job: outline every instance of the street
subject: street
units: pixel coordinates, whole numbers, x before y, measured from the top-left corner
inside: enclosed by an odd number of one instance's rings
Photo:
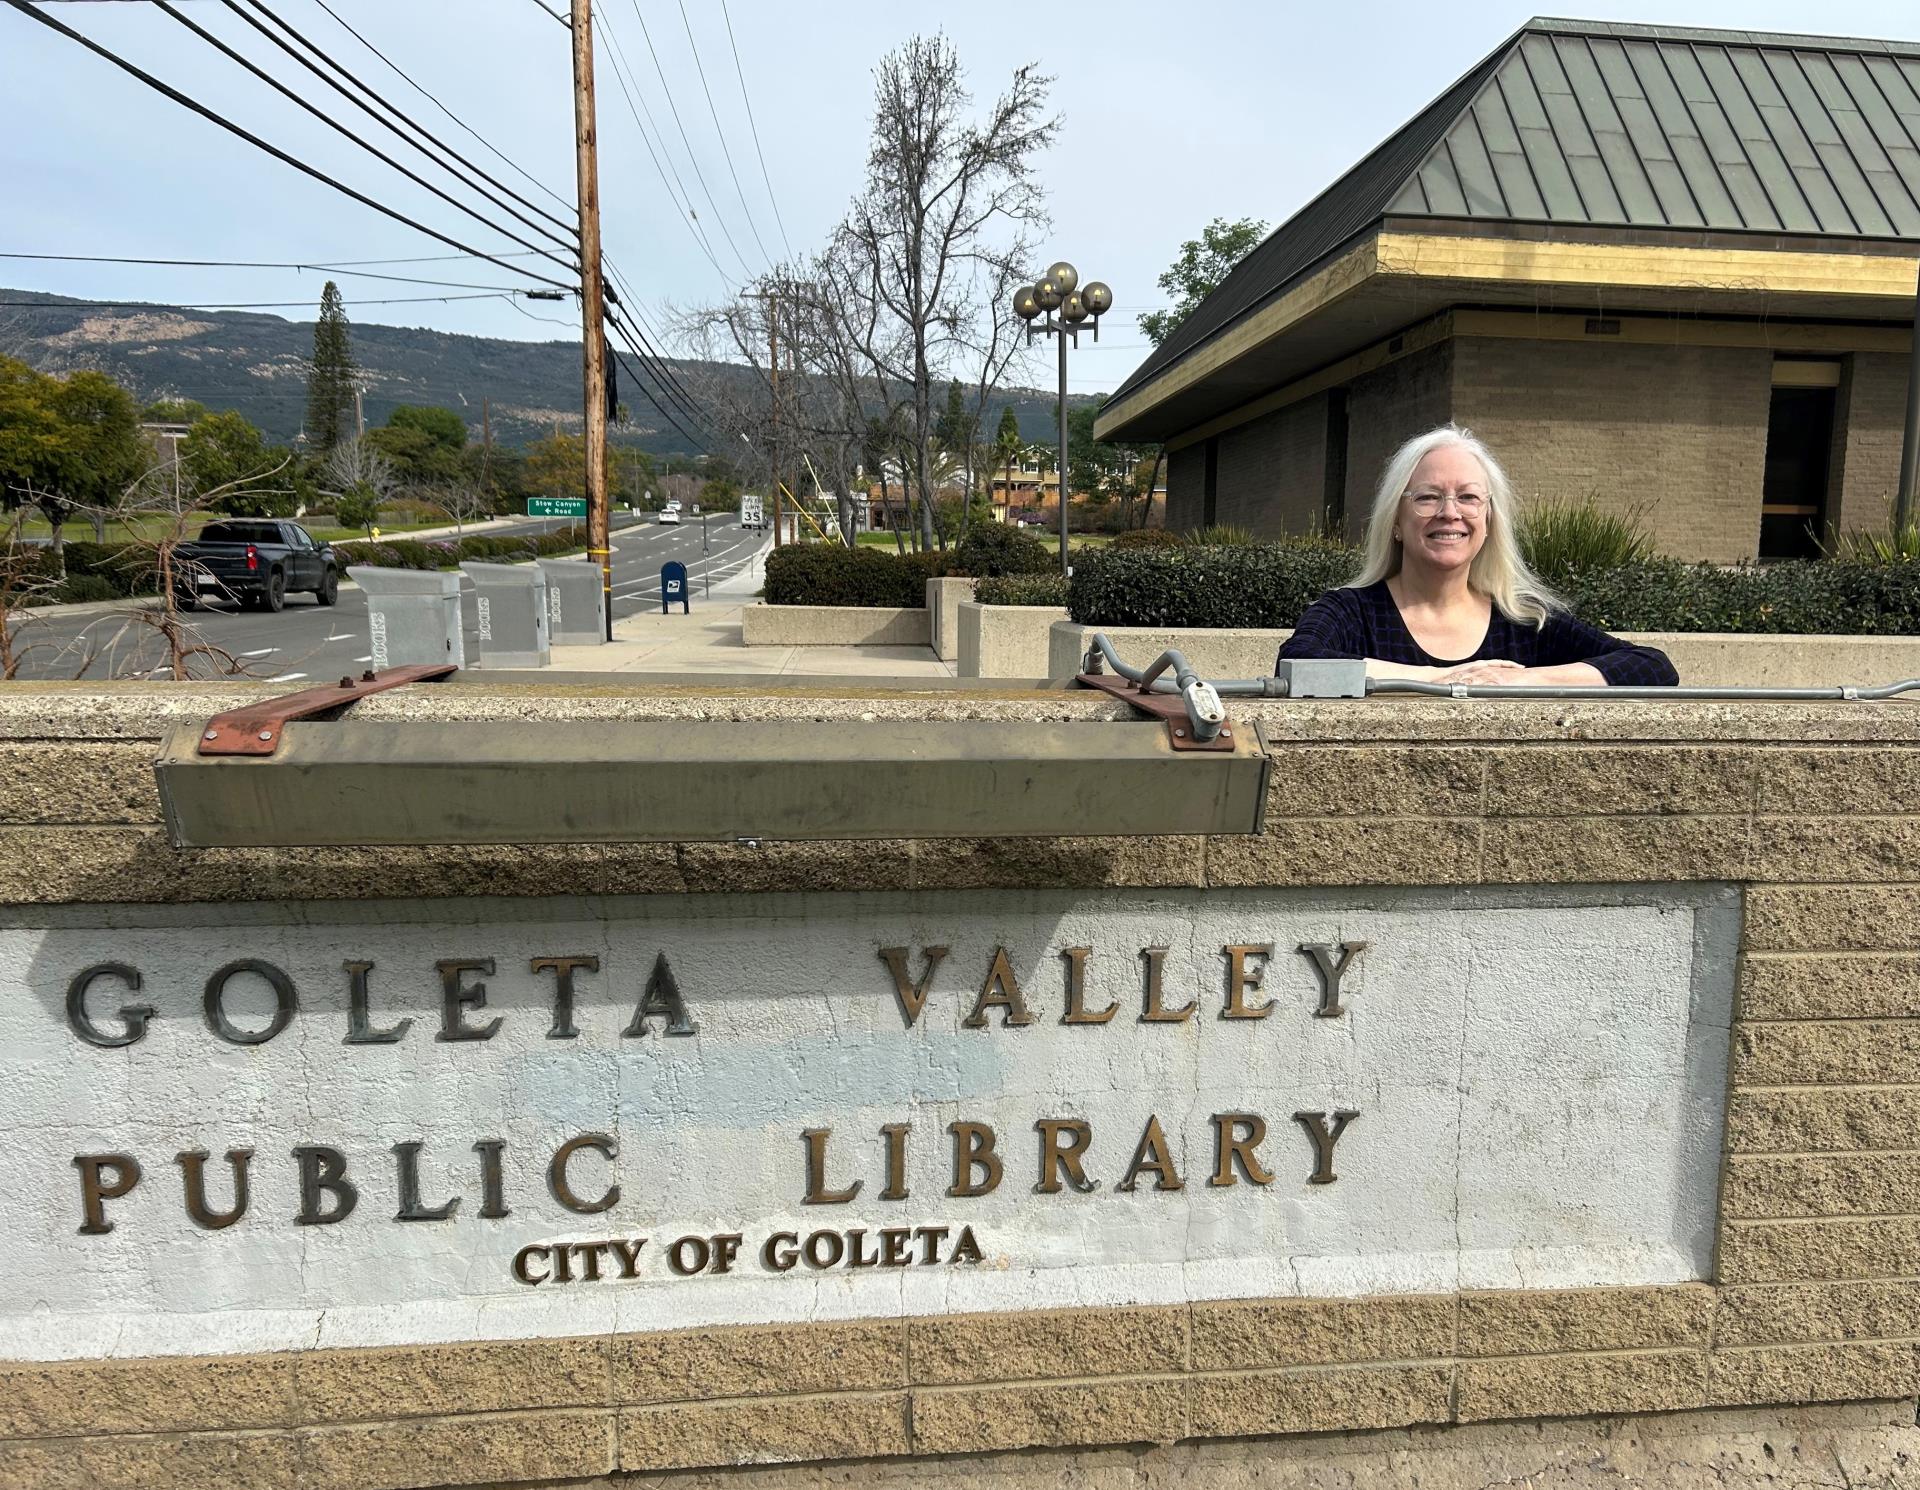
[[[243,676],[280,683],[335,679],[364,669],[371,661],[367,605],[362,591],[343,584],[336,607],[321,607],[310,595],[291,595],[280,614],[226,607],[185,613],[199,642],[220,652],[193,660],[192,676],[212,676],[230,671],[221,652],[231,656]],[[732,513],[710,515],[704,537],[698,518],[662,527],[649,514],[638,523],[616,528],[613,539],[615,618],[660,604],[660,566],[673,559],[686,565],[694,608],[700,606],[704,580],[721,581],[753,562],[768,534],[740,528]],[[30,613],[18,637],[27,654],[17,677],[38,680],[167,677],[165,649],[158,634],[129,609],[89,608],[76,612]],[[479,665],[477,609],[472,585],[462,577],[462,611],[468,667]],[[528,524],[527,532],[552,525]]]

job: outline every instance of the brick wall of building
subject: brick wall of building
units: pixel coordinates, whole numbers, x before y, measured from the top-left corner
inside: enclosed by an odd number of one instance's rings
[[[1640,508],[1660,551],[1688,559],[1731,561],[1753,557],[1757,552],[1773,356],[1765,349],[1462,338],[1454,340],[1452,416],[1486,440],[1509,470],[1522,499],[1587,499]]]
[[[1365,527],[1375,489],[1387,460],[1404,441],[1452,417],[1454,343],[1446,342],[1391,363],[1355,380],[1348,388],[1349,433],[1346,472],[1346,531],[1356,539]]]
[[[1879,529],[1888,525],[1891,502],[1897,490],[1907,391],[1907,357],[1898,353],[1857,353],[1846,358],[1840,393],[1828,506],[1829,517],[1842,529]]]
[[[1325,505],[1327,401],[1323,393],[1229,430],[1219,437],[1217,523],[1246,528],[1265,538],[1320,530]]]
[[[1167,460],[1167,475],[1165,527],[1177,532],[1200,526],[1203,521],[1205,462],[1205,446],[1203,442],[1169,452]]]

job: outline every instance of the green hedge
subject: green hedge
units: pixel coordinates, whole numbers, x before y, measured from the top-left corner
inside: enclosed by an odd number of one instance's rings
[[[512,563],[576,552],[588,544],[584,525],[570,526],[533,536],[472,535],[457,539],[389,539],[335,543],[334,550],[348,564],[393,568],[429,570],[456,568],[465,560]]]
[[[1044,573],[982,578],[976,585],[975,600],[988,605],[1064,607],[1068,599],[1068,580],[1056,571]]]
[[[1719,632],[1920,636],[1920,559],[1885,563],[1829,560],[1727,568],[1654,558],[1640,563],[1561,575],[1554,583],[1576,615],[1611,631]],[[1357,551],[1324,544],[1269,544],[1253,546],[1107,549],[1077,557],[1067,601],[1070,617],[1080,624],[1250,628],[1290,627],[1323,592],[1348,581],[1359,565]]]
[[[1635,565],[1563,576],[1558,588],[1578,616],[1604,629],[1621,631],[1724,632],[1781,634],[1920,635],[1920,559],[1877,564],[1843,560],[1785,562],[1762,567],[1719,568],[1658,559]]]
[[[765,596],[771,604],[905,608],[925,607],[925,581],[943,577],[985,577],[1045,573],[1058,562],[1040,541],[1005,524],[980,522],[955,549],[899,552],[869,547],[848,548],[834,543],[788,544],[768,556]]]
[[[781,605],[910,608],[925,606],[925,580],[945,574],[946,555],[937,551],[902,555],[872,548],[847,548],[836,543],[786,544],[767,556],[765,595],[768,603]]]
[[[1070,619],[1083,624],[1195,627],[1291,627],[1304,609],[1328,589],[1345,582],[1355,572],[1355,553],[1327,545],[1258,545],[1107,548],[1076,555],[1067,601]]]

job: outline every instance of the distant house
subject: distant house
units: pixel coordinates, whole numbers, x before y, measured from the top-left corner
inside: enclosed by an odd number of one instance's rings
[[[1897,482],[1920,230],[1920,45],[1535,19],[1266,239],[1120,387],[1098,420],[1100,437],[1167,443],[1169,527],[1230,523],[1269,533],[1360,526],[1387,454],[1406,437],[1449,419],[1473,427],[1504,458],[1524,498],[1586,498],[1642,511],[1664,552],[1718,561],[1805,554],[1832,528],[1881,526]]]

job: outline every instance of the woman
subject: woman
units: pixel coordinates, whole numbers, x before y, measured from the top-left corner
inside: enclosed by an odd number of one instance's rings
[[[1388,463],[1368,524],[1363,571],[1348,586],[1328,592],[1307,609],[1279,658],[1365,658],[1368,676],[1471,684],[1675,686],[1679,676],[1665,654],[1652,648],[1630,645],[1574,618],[1526,565],[1514,536],[1512,487],[1492,453],[1468,431],[1447,425],[1407,442]]]

